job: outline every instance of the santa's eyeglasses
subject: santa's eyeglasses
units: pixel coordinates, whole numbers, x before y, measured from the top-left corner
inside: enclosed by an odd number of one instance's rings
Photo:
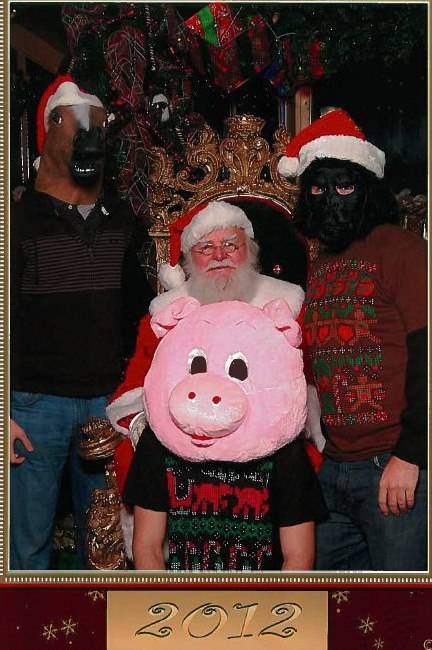
[[[211,242],[196,246],[192,248],[192,251],[206,256],[210,256],[214,254],[217,249],[221,249],[224,253],[229,255],[232,254],[240,248],[243,244],[236,240],[228,240],[222,242],[219,246]]]

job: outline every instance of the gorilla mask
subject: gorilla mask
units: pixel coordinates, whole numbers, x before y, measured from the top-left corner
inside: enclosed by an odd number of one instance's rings
[[[305,198],[309,206],[310,211],[311,225],[315,235],[330,252],[339,252],[345,249],[354,239],[358,238],[359,232],[364,216],[364,209],[366,194],[366,185],[364,175],[359,167],[347,161],[331,159],[317,161],[312,165],[306,179],[305,192]]]
[[[298,201],[294,211],[294,222],[299,231],[307,237],[319,239],[328,252],[337,253],[346,249],[353,241],[364,238],[378,225],[387,223],[400,224],[399,210],[397,200],[386,182],[364,167],[350,161],[332,158],[321,158],[313,161],[300,176],[300,192]]]

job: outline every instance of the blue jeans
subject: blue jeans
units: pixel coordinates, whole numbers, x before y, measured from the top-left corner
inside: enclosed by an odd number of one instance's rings
[[[90,416],[105,417],[107,397],[87,398],[72,398],[16,391],[12,395],[11,418],[24,429],[34,448],[33,452],[26,451],[19,440],[16,445],[16,451],[27,459],[18,465],[11,465],[10,478],[10,570],[48,570],[50,565],[56,510],[63,471],[69,458],[71,489],[75,520],[78,531],[78,547],[82,569],[86,567],[85,553],[86,512],[89,507],[93,489],[105,486],[104,473],[99,463],[85,462],[79,456],[80,428]]]
[[[383,515],[377,505],[379,483],[383,470],[390,457],[388,452],[363,461],[339,462],[326,458],[319,472],[319,479],[330,514],[330,518],[317,526],[317,547],[316,570],[418,571],[424,571],[427,567],[427,478],[426,470],[421,470],[415,496],[415,507],[406,513],[399,515]]]

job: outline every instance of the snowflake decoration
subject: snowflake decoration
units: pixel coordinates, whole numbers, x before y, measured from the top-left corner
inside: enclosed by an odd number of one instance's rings
[[[65,634],[67,636],[76,632],[75,628],[77,627],[78,623],[72,621],[71,617],[69,617],[68,621],[62,620],[62,624],[63,626],[61,629]]]
[[[88,591],[86,595],[88,596],[95,602],[100,599],[101,600],[105,600],[105,596],[104,592],[103,592],[95,590],[92,591]]]
[[[376,639],[373,645],[373,649],[374,648],[378,650],[382,649],[384,646],[384,642],[381,638],[377,638],[379,639]]]
[[[336,601],[338,605],[342,602],[348,602],[349,598],[350,591],[346,590],[347,591],[336,591],[336,592],[332,594],[332,598],[337,600]]]
[[[55,626],[51,623],[48,627],[48,625],[44,625],[43,628],[44,632],[43,630],[42,636],[46,637],[47,640],[56,639],[57,639],[57,635],[58,629],[54,627]]]
[[[366,634],[373,631],[373,627],[377,621],[373,621],[370,617],[365,618],[367,619],[360,619],[361,623],[358,627],[358,629],[362,631]]]

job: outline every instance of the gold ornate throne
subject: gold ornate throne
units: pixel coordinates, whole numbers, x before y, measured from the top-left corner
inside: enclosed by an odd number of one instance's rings
[[[281,263],[277,256],[285,254],[286,242],[298,252],[299,265],[290,264],[291,272],[300,265],[305,279],[307,256],[305,242],[296,237],[292,228],[265,247],[263,223],[271,220],[271,233],[278,227],[291,228],[292,210],[296,200],[297,186],[283,178],[277,171],[277,164],[290,137],[284,128],[278,128],[271,144],[262,136],[265,120],[251,115],[238,115],[225,119],[225,135],[221,139],[207,124],[188,142],[186,156],[187,168],[176,171],[172,160],[162,148],[154,148],[150,154],[148,206],[151,223],[150,234],[155,244],[156,267],[169,260],[169,226],[186,211],[202,203],[212,200],[223,199],[244,207],[252,223],[262,250],[266,252],[260,260],[264,273],[299,282],[298,276],[287,278],[288,266]],[[107,421],[94,419],[84,427],[80,454],[87,460],[105,460],[107,487],[94,492],[88,519],[87,547],[89,568],[107,570],[127,568],[120,519],[121,499],[117,487],[113,457],[115,448],[121,442],[121,435],[116,433]],[[310,251],[314,249],[311,242]]]
[[[222,199],[238,203],[251,200],[266,202],[290,218],[298,187],[282,177],[277,170],[277,164],[290,137],[284,128],[277,129],[272,146],[261,134],[265,123],[263,119],[249,115],[239,115],[225,119],[226,134],[222,139],[208,126],[204,127],[189,144],[187,150],[187,169],[174,173],[173,163],[163,149],[156,148],[152,150],[149,195],[149,207],[153,225],[149,233],[155,239],[158,262],[167,261],[169,249],[169,225],[186,211],[205,201]]]
[[[148,196],[148,208],[152,225],[149,232],[155,243],[156,267],[169,260],[169,226],[186,211],[204,202],[221,199],[236,203],[245,209],[254,226],[255,235],[261,247],[261,267],[264,273],[305,285],[307,258],[313,259],[317,252],[316,242],[302,240],[295,234],[290,223],[298,187],[280,176],[276,167],[290,137],[284,128],[277,129],[271,145],[262,135],[265,120],[251,115],[238,115],[225,119],[225,135],[221,139],[208,125],[199,131],[187,145],[187,168],[176,172],[173,161],[161,147],[151,150]],[[122,438],[105,420],[94,420],[84,427],[81,454],[87,460],[105,460],[107,487],[95,490],[89,514],[87,544],[89,568],[107,570],[127,568],[120,520],[121,500],[115,476],[114,451]],[[421,220],[409,220],[406,209],[402,214],[404,226],[423,233]],[[278,258],[284,255],[290,261],[286,265]],[[268,231],[276,235],[268,242]]]

